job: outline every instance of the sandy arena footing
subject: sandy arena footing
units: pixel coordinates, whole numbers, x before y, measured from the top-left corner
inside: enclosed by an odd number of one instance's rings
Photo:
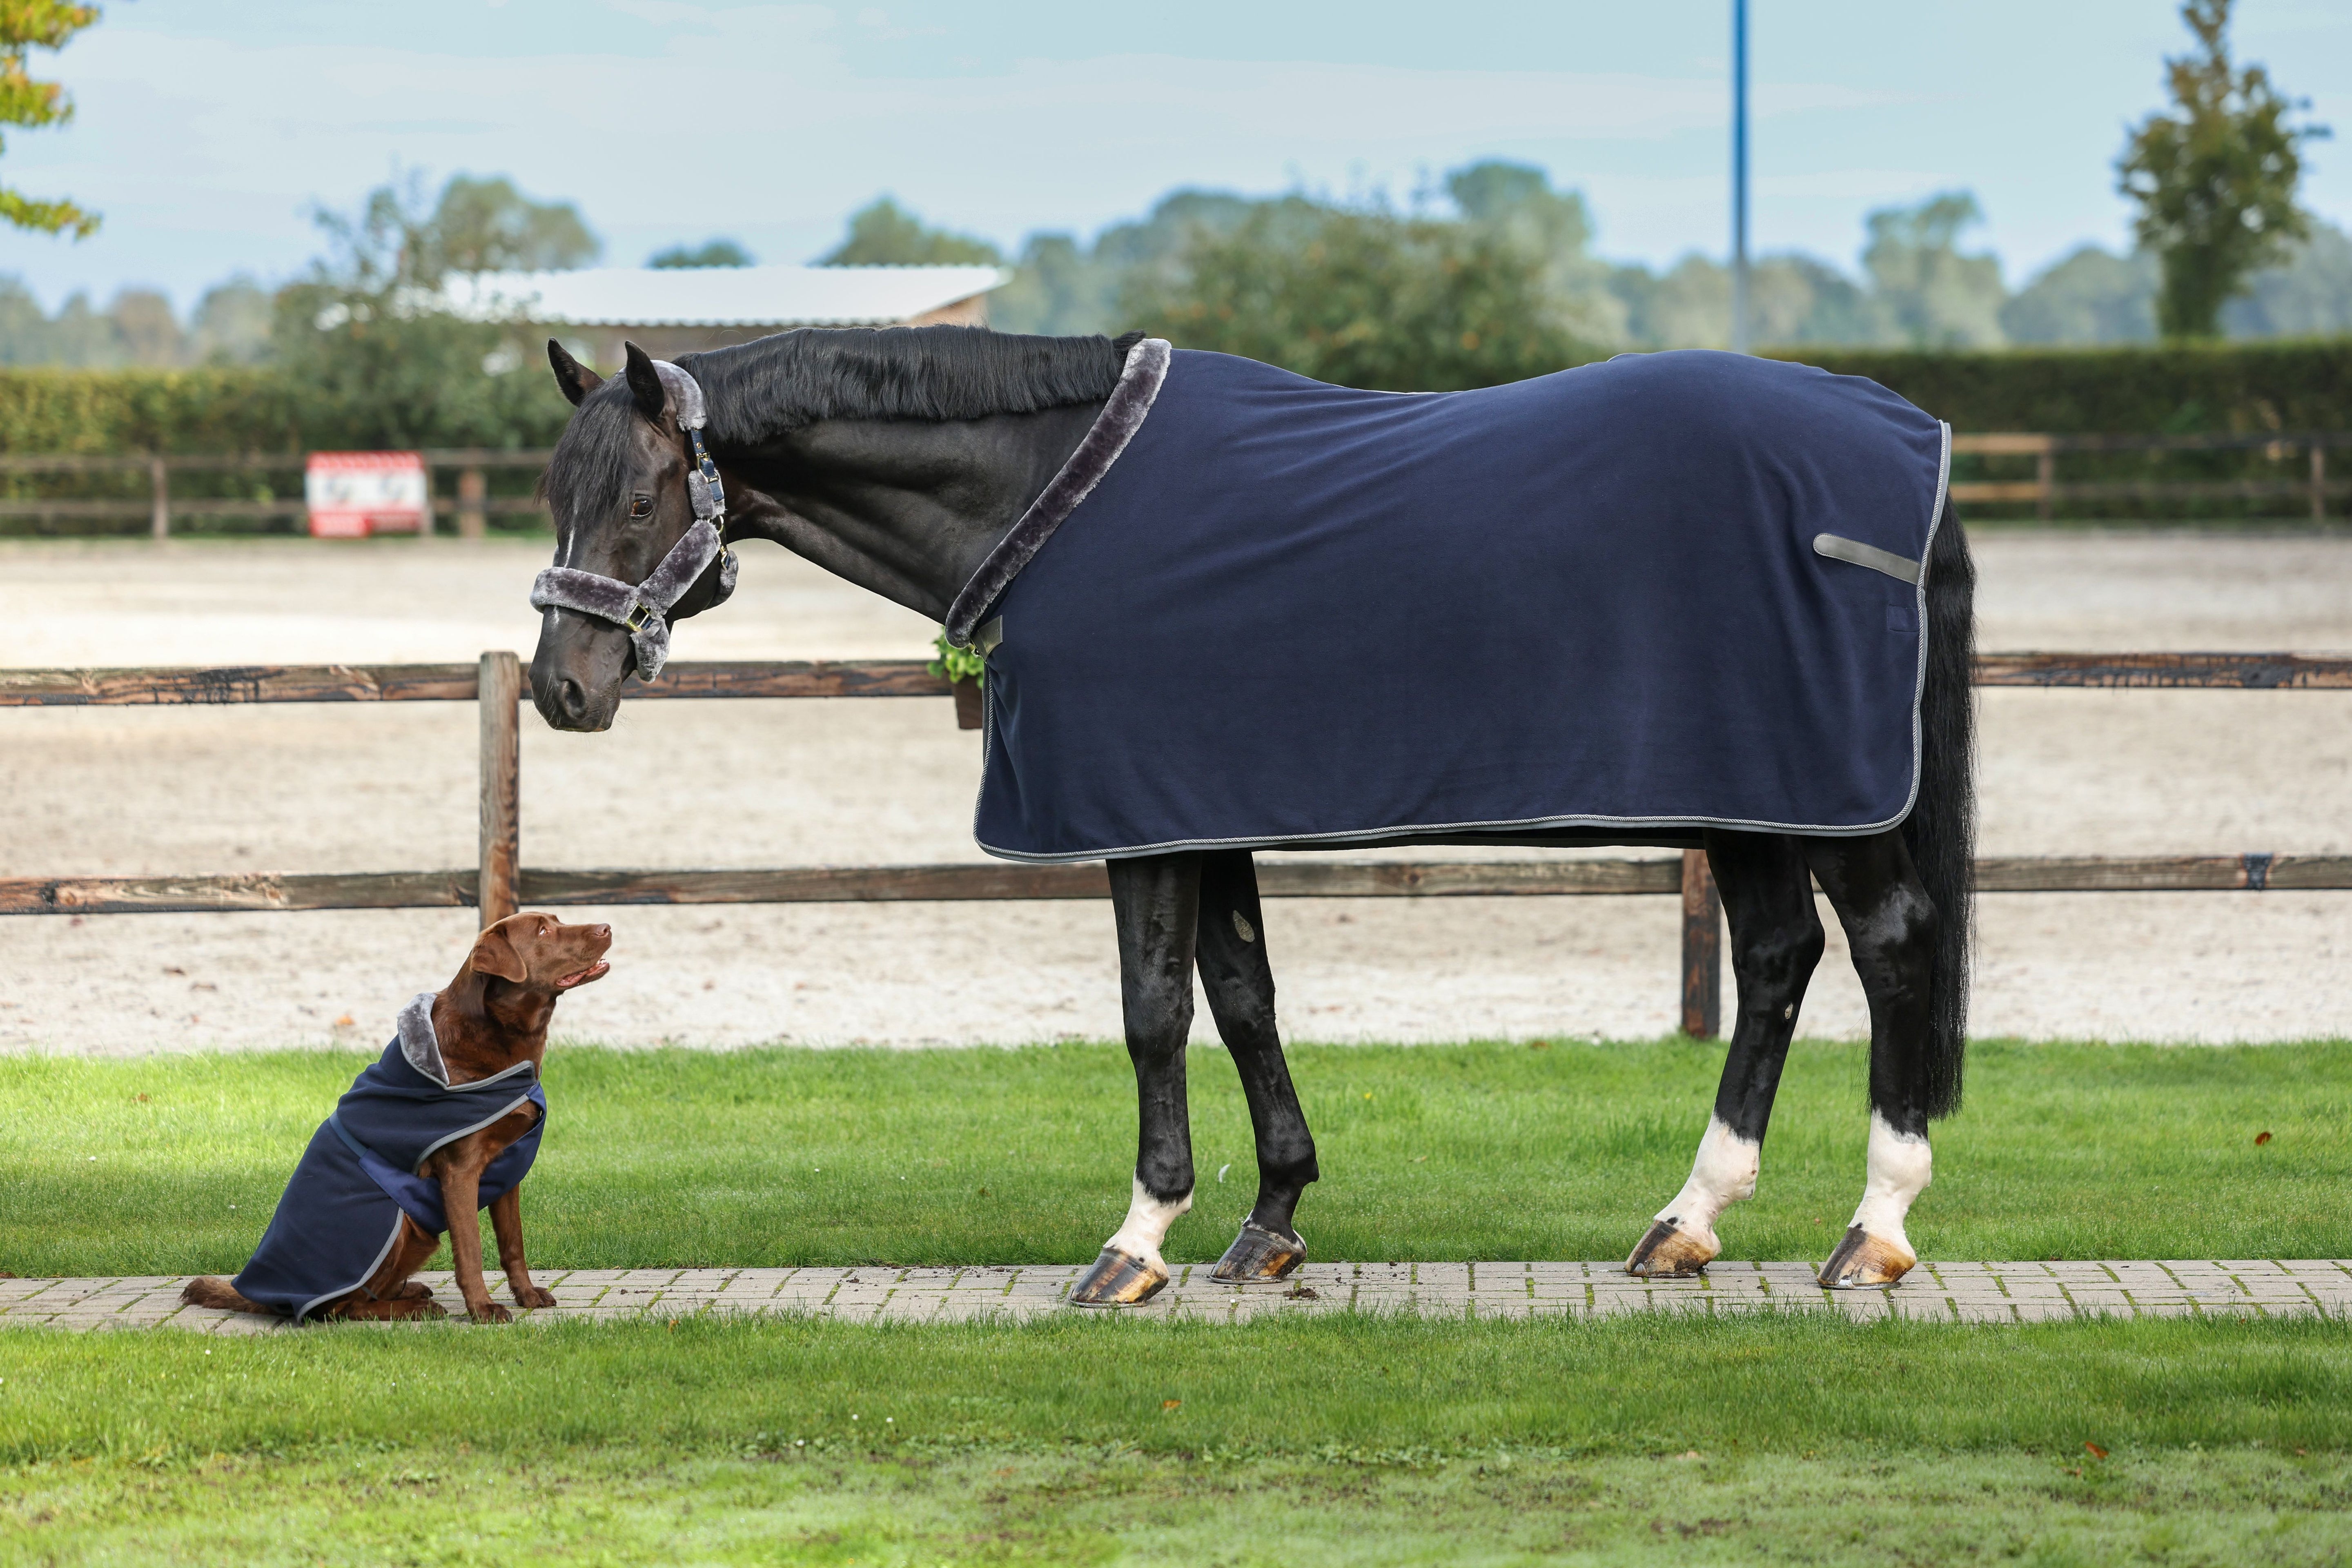
[[[2352,1315],[2352,1260],[2148,1260],[1924,1263],[1893,1289],[1834,1291],[1819,1289],[1811,1265],[1717,1261],[1696,1279],[1643,1281],[1606,1262],[1309,1263],[1286,1282],[1214,1284],[1207,1264],[1180,1266],[1160,1297],[1117,1315],[1232,1323],[1265,1317],[1349,1312],[1451,1318],[1602,1317],[1645,1310],[1709,1314],[1774,1310],[1832,1310],[1851,1319],[2011,1323],[2114,1317]],[[551,1270],[536,1276],[559,1305],[517,1315],[519,1322],[613,1321],[751,1313],[866,1323],[1012,1321],[1103,1310],[1069,1307],[1066,1299],[1083,1265],[955,1267]],[[0,1323],[78,1329],[173,1327],[216,1334],[285,1331],[279,1321],[182,1305],[178,1296],[187,1276],[0,1279]],[[459,1305],[451,1273],[419,1274],[446,1307]]]

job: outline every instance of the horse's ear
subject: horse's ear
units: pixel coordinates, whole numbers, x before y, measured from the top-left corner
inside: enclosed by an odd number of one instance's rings
[[[550,339],[547,345],[550,361],[560,387],[570,403],[576,407],[592,392],[603,384],[603,379],[568,353],[558,340]]]
[[[666,404],[666,391],[651,357],[632,342],[625,344],[626,361],[625,376],[637,405],[648,419],[658,420]]]

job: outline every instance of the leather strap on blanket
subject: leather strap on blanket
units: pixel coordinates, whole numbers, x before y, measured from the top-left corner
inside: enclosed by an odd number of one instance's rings
[[[705,448],[701,433],[708,413],[698,384],[677,364],[656,360],[654,364],[677,410],[678,426],[691,442],[696,465],[688,473],[688,488],[696,520],[640,585],[569,567],[552,566],[540,573],[530,598],[534,609],[567,608],[606,620],[628,630],[635,647],[639,678],[648,682],[657,679],[668,657],[670,636],[667,613],[718,560],[720,571],[712,606],[724,603],[735,589],[739,559],[725,545],[726,501],[719,472]]]
[[[1119,380],[1086,437],[1016,525],[994,549],[952,602],[942,627],[949,644],[969,648],[981,618],[1111,468],[1148,415],[1169,370],[1172,350],[1167,340],[1144,339],[1130,349]]]

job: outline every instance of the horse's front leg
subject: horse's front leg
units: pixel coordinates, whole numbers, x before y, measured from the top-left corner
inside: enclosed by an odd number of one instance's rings
[[[1871,1016],[1869,1095],[1872,1112],[1865,1191],[1848,1229],[1817,1277],[1824,1289],[1892,1285],[1916,1264],[1916,1255],[1906,1235],[1906,1212],[1932,1178],[1932,1157],[1927,1133],[1933,1037],[1931,993],[1939,914],[1925,889],[1900,832],[1891,831],[1862,839],[1804,839],[1804,853],[1845,931]]]
[[[1304,1186],[1318,1179],[1314,1144],[1285,1061],[1276,1021],[1275,994],[1252,854],[1246,850],[1207,852],[1202,861],[1197,952],[1198,972],[1214,1019],[1242,1080],[1252,1122],[1259,1179],[1257,1199],[1235,1240],[1216,1266],[1213,1278],[1222,1281],[1285,1279],[1307,1259],[1307,1247],[1292,1224]]]
[[[1804,991],[1825,946],[1803,855],[1790,837],[1708,830],[1706,849],[1722,897],[1731,938],[1738,1014],[1714,1110],[1685,1185],[1656,1216],[1626,1263],[1627,1272],[1646,1277],[1697,1273],[1721,1251],[1714,1223],[1730,1204],[1752,1196],[1759,1173],[1762,1143]]]
[[[1112,860],[1108,868],[1119,950],[1125,1029],[1139,1089],[1139,1144],[1131,1205],[1125,1222],[1071,1291],[1073,1304],[1093,1306],[1138,1304],[1158,1294],[1170,1277],[1160,1250],[1171,1224],[1192,1205],[1194,1179],[1187,1104],[1185,1052],[1192,1026],[1194,942],[1200,905],[1201,856],[1188,853]]]

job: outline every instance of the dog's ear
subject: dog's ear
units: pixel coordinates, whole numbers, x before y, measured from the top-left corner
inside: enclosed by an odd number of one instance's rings
[[[499,977],[519,983],[528,979],[529,968],[502,922],[483,931],[478,939],[469,959],[470,967],[477,974]]]

